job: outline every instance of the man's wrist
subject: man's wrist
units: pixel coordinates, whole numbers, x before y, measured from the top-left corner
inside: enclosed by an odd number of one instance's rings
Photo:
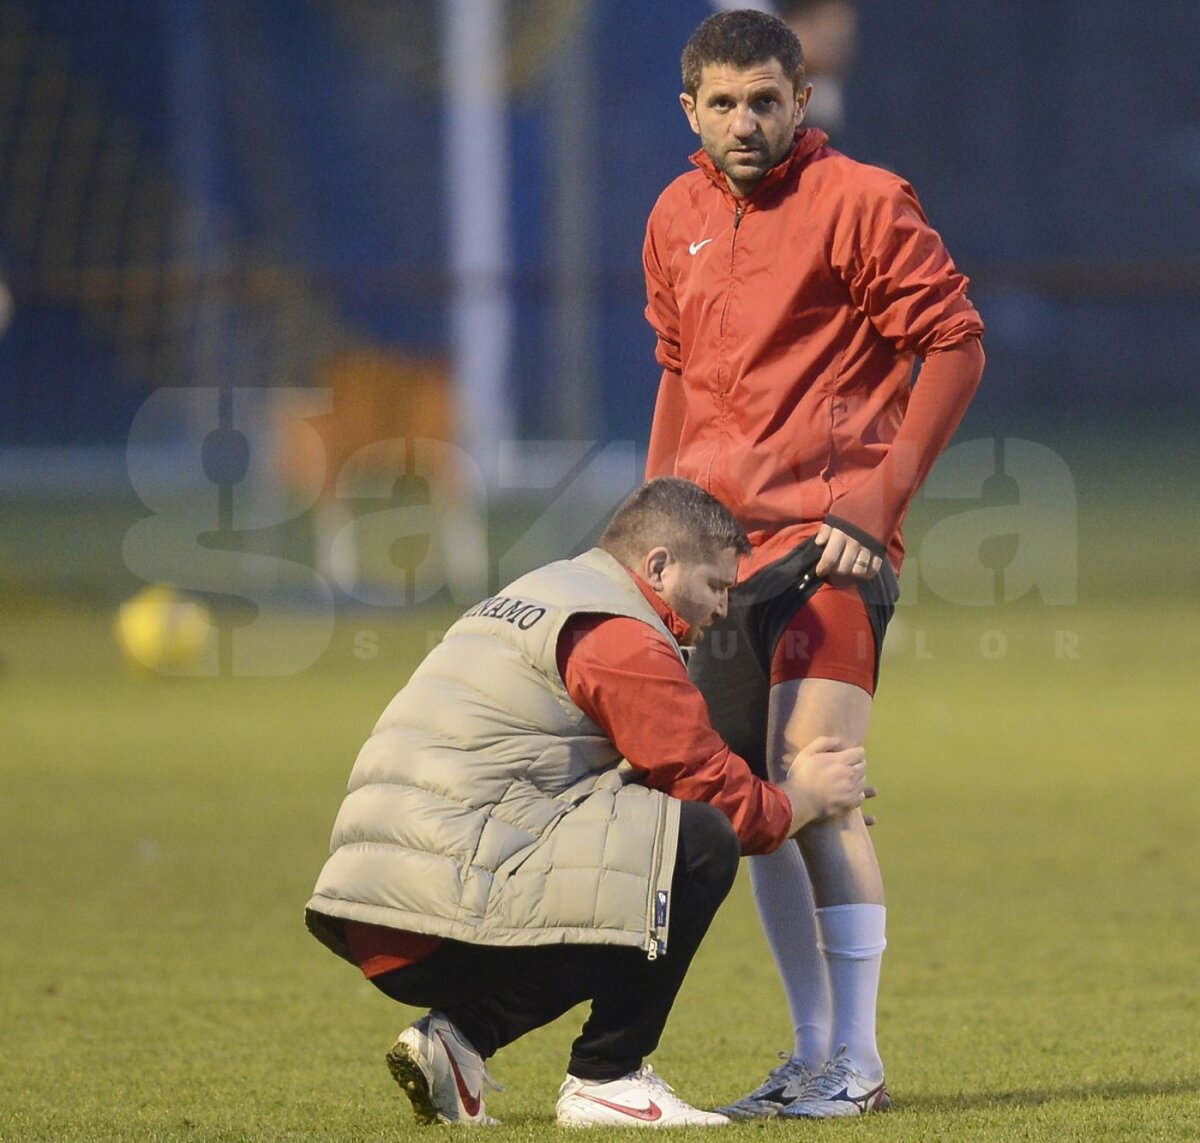
[[[791,808],[792,818],[789,837],[793,836],[812,821],[816,817],[811,797],[805,789],[796,782],[789,782],[782,788]]]
[[[829,515],[825,517],[824,523],[831,527],[843,532],[870,550],[873,554],[883,557],[887,555],[887,544],[841,516]]]

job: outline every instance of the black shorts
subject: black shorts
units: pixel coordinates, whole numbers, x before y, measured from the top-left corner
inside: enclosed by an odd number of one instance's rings
[[[810,538],[784,557],[766,566],[730,592],[728,616],[714,622],[689,658],[689,674],[706,699],[714,727],[734,752],[742,756],[759,778],[768,778],[766,755],[771,666],[777,644],[794,615],[805,605],[823,582],[814,573],[823,549]],[[867,609],[875,644],[875,676],[878,680],[879,652],[900,591],[895,575],[886,559],[878,576],[857,586]]]

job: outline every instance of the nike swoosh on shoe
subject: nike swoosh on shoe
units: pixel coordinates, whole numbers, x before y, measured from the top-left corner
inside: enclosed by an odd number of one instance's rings
[[[600,1105],[643,1122],[654,1122],[661,1118],[662,1112],[658,1105],[651,1100],[646,1108],[633,1108],[590,1095],[578,1093],[576,1098],[583,1099]]]
[[[447,1054],[460,1098],[463,1104],[464,1109],[469,1116],[474,1117],[478,1115],[481,1107],[481,1099],[479,1094],[471,1092],[460,1070],[455,1057],[443,1034],[439,1030],[437,1034]]]

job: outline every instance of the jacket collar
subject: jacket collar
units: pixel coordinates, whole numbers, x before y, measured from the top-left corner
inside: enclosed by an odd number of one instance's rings
[[[690,161],[709,177],[711,181],[732,200],[757,204],[768,198],[796,172],[805,167],[816,151],[828,143],[828,135],[818,128],[799,128],[795,135],[792,149],[786,157],[765,173],[751,194],[743,200],[732,193],[724,176],[703,148],[699,149],[690,156]]]
[[[690,631],[690,626],[634,571],[622,565],[629,576],[654,609],[660,619],[678,643],[683,645]]]

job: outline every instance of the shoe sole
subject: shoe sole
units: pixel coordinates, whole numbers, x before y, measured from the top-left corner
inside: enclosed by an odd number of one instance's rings
[[[769,1119],[779,1117],[781,1105],[777,1104],[762,1103],[748,1104],[742,1104],[730,1105],[714,1109],[716,1113],[734,1121],[745,1121]]]
[[[674,1120],[668,1122],[658,1121],[651,1124],[640,1123],[633,1119],[565,1118],[559,1117],[556,1112],[556,1126],[573,1130],[600,1129],[610,1130],[615,1129],[636,1129],[648,1127],[652,1129],[664,1129],[668,1130],[685,1127],[704,1128],[712,1128],[730,1125],[731,1121],[727,1116],[721,1122],[709,1122]]]
[[[433,1099],[429,1081],[423,1069],[406,1044],[400,1040],[386,1054],[386,1061],[391,1074],[411,1103],[416,1121],[423,1125],[432,1125],[442,1122]]]
[[[891,1102],[889,1093],[884,1089],[865,1107],[860,1107],[852,1101],[824,1101],[823,1104],[807,1105],[799,1104],[782,1109],[779,1113],[779,1118],[818,1119],[845,1118],[890,1112]]]

